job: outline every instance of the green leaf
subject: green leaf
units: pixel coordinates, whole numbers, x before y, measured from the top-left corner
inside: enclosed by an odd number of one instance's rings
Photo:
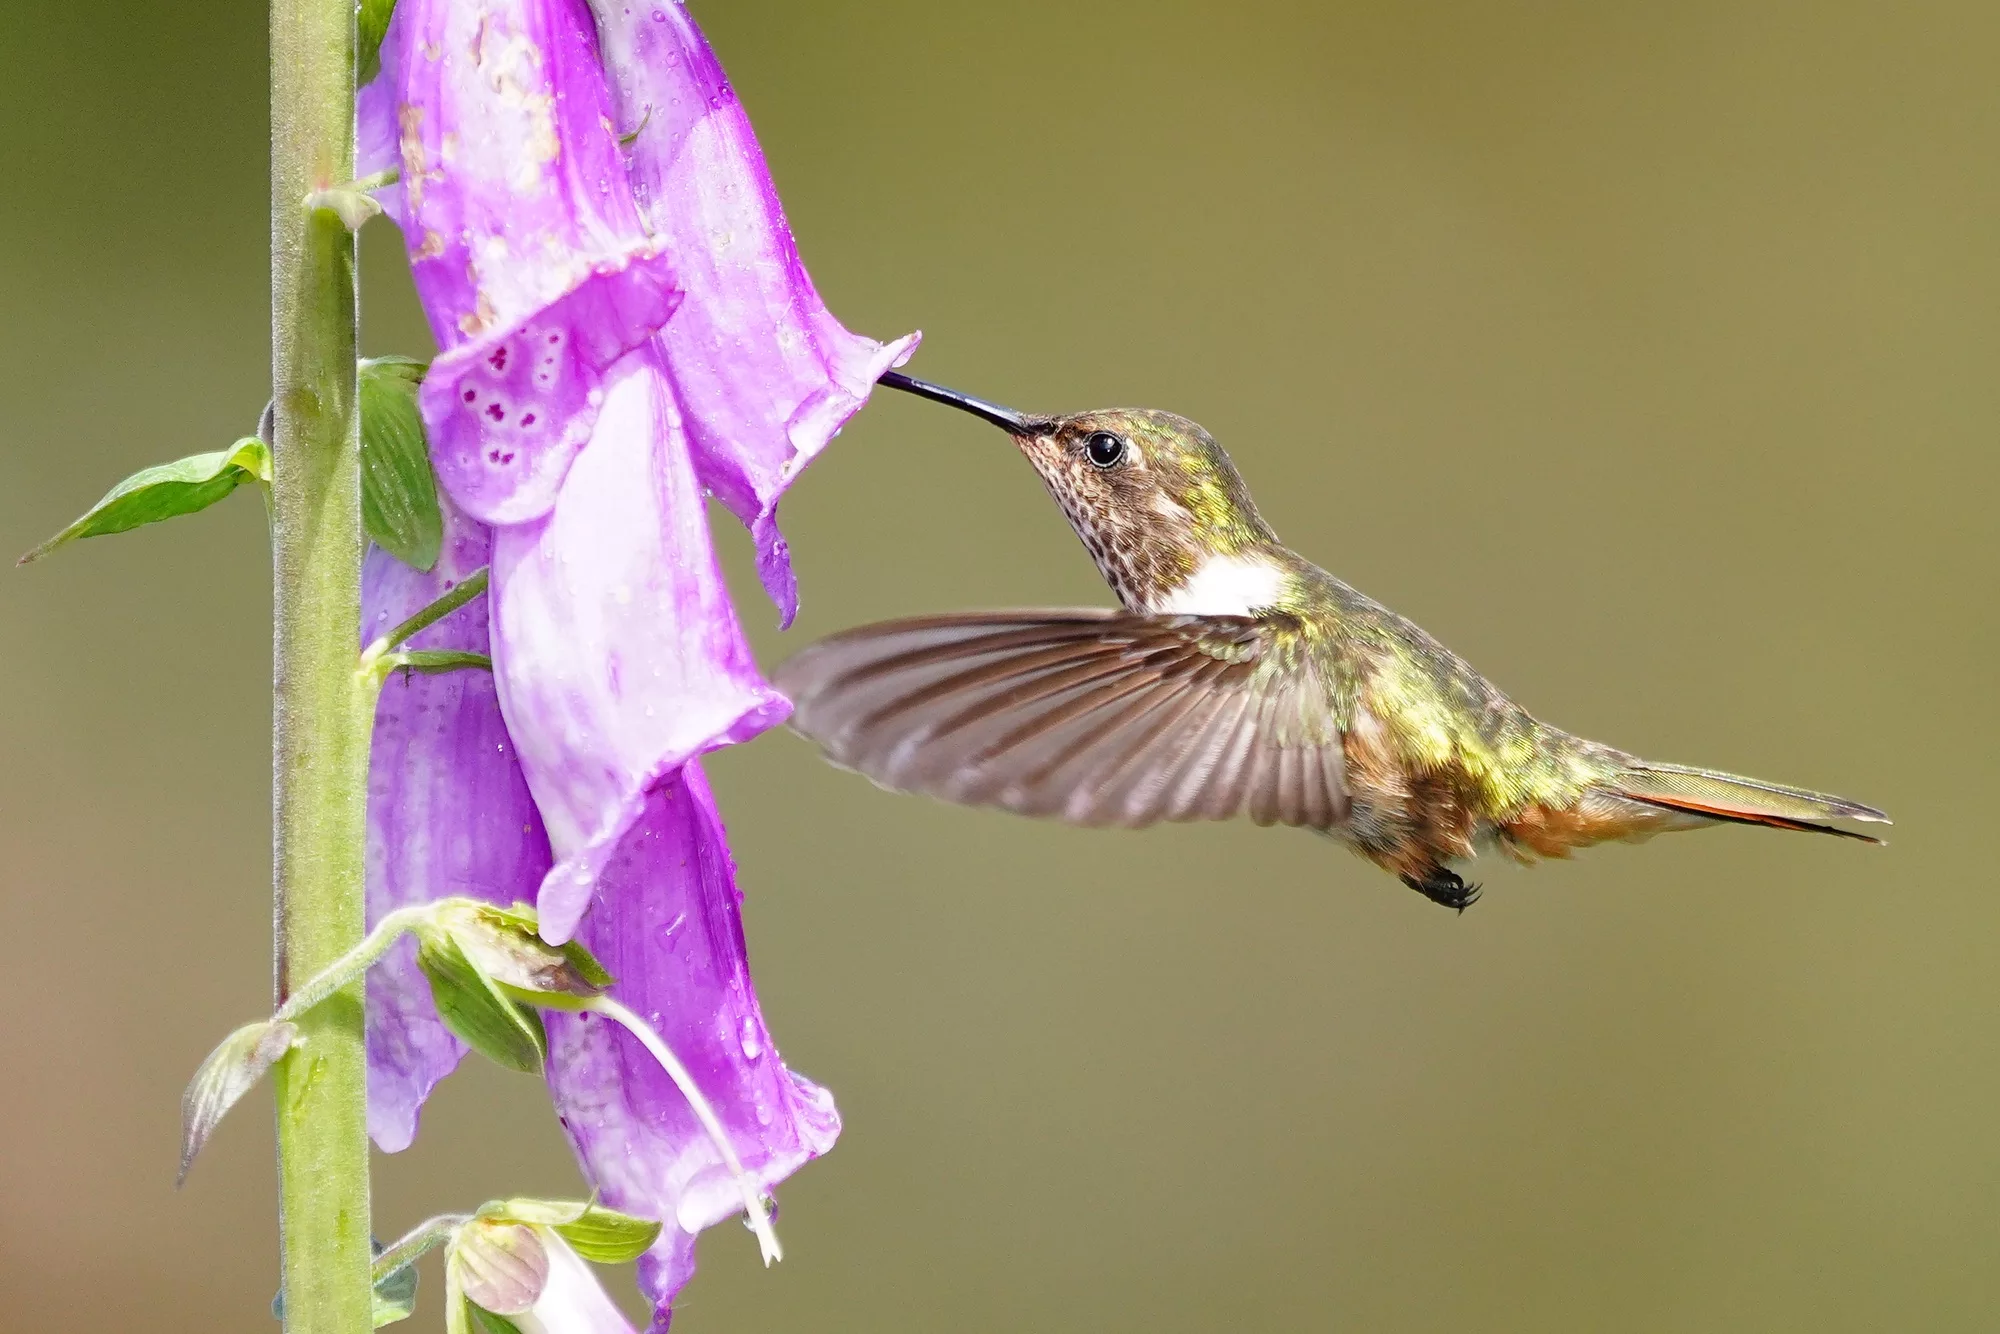
[[[373,1325],[377,1328],[409,1318],[414,1313],[419,1277],[418,1267],[413,1263],[404,1266],[376,1281],[373,1287]]]
[[[395,8],[395,0],[361,0],[358,6],[357,87],[371,82],[380,70],[380,47]]]
[[[225,497],[243,482],[253,478],[268,482],[271,472],[269,452],[263,441],[247,436],[227,450],[201,454],[142,470],[119,483],[91,509],[59,533],[19,558],[18,564],[27,564],[74,540],[116,533],[201,510]]]
[[[474,1304],[467,1304],[474,1324],[484,1334],[523,1334],[519,1326],[506,1318],[486,1310]]]
[[[424,364],[406,357],[366,359],[359,366],[362,448],[362,494],[364,527],[371,540],[406,564],[426,572],[436,564],[442,544],[442,516],[416,393],[426,369]]]
[[[539,1014],[506,997],[470,959],[449,932],[420,929],[418,960],[429,981],[439,1013],[448,1028],[471,1047],[511,1070],[541,1074],[546,1054],[546,1034]]]
[[[194,1159],[228,1110],[261,1079],[271,1066],[290,1049],[298,1037],[297,1027],[289,1022],[264,1020],[242,1026],[226,1037],[202,1063],[184,1093],[182,1101],[183,1136],[177,1185],[185,1179]]]

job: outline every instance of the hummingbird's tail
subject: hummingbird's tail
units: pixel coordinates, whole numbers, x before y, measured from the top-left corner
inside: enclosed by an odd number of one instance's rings
[[[1889,817],[1880,810],[1841,797],[1720,772],[1667,764],[1632,760],[1606,786],[1624,798],[1652,807],[1721,821],[1835,835],[1881,845],[1881,839],[1834,824],[1837,820],[1890,824]]]

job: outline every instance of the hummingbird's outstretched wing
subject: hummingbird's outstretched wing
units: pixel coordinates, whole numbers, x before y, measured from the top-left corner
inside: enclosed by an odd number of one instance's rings
[[[796,703],[791,726],[820,745],[830,759],[887,787],[1090,825],[1144,826],[1160,821],[1230,818],[1328,829],[1346,818],[1348,807],[1342,744],[1321,678],[1290,621],[1268,618],[1142,614],[1081,609],[972,613],[915,618],[860,627],[811,646],[779,668],[775,682]]]

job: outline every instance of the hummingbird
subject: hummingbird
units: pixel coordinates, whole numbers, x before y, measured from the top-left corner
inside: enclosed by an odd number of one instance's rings
[[[891,371],[880,383],[965,411],[1005,430],[1041,478],[1120,603],[1120,608],[978,611],[916,617],[862,626],[812,644],[780,667],[774,681],[796,704],[790,724],[840,764],[887,788],[1085,825],[1126,827],[1235,817],[1313,830],[1342,842],[1433,902],[1463,912],[1481,892],[1455,869],[1488,847],[1527,863],[1609,840],[1640,840],[1664,831],[1738,823],[1882,842],[1839,822],[1889,822],[1883,811],[1842,797],[1712,770],[1645,760],[1537,720],[1431,635],[1281,544],[1222,446],[1197,423],[1166,411],[1120,408],[1036,417]]]

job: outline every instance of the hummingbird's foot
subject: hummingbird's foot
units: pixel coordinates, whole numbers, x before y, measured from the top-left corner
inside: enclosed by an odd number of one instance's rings
[[[1443,867],[1432,867],[1422,875],[1404,874],[1400,877],[1404,883],[1431,901],[1461,913],[1479,899],[1481,891],[1480,885],[1466,882],[1455,872]]]

